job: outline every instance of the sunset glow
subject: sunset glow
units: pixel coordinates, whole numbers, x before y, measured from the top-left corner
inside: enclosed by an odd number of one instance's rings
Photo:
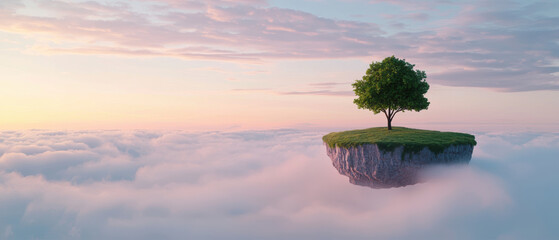
[[[191,2],[169,1],[9,1],[0,2],[0,69],[2,73],[0,94],[1,128],[6,129],[110,129],[114,128],[151,129],[260,129],[303,126],[319,128],[334,128],[349,125],[366,126],[380,124],[382,120],[354,107],[351,83],[362,76],[369,63],[393,54],[416,64],[417,69],[426,70],[431,89],[428,94],[432,104],[428,112],[400,116],[395,124],[436,122],[450,124],[464,122],[475,124],[530,126],[546,125],[545,129],[558,130],[559,112],[545,110],[558,104],[558,65],[555,40],[556,26],[548,9],[556,5],[511,3],[503,10],[499,3],[428,3],[422,4],[355,1],[348,2],[230,1]],[[506,15],[507,11],[526,12],[530,14]],[[533,26],[537,26],[538,35],[532,35]]]
[[[303,240],[436,239],[559,239],[558,217],[559,116],[559,1],[517,0],[157,0],[0,0],[0,240],[27,239],[84,239]]]

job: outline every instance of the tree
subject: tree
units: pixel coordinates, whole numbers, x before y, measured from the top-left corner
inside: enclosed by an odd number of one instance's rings
[[[388,122],[388,130],[392,130],[391,123],[396,113],[413,110],[418,112],[429,107],[428,99],[423,96],[428,91],[429,85],[425,80],[427,74],[423,71],[413,69],[415,65],[410,64],[403,59],[399,59],[393,56],[385,58],[382,62],[373,62],[361,80],[357,80],[352,84],[355,93],[358,98],[354,99],[354,103],[361,109],[367,109],[372,111],[375,115],[381,112],[385,114]]]

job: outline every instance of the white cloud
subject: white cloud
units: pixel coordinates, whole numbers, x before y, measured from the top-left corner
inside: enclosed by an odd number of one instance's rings
[[[550,238],[558,233],[552,224],[559,211],[554,206],[559,197],[554,190],[558,180],[554,173],[556,167],[558,134],[478,134],[478,143],[470,167],[436,168],[427,171],[428,182],[403,188],[376,190],[351,184],[332,167],[321,141],[321,133],[293,130],[271,130],[238,132],[205,132],[197,133],[176,131],[158,132],[132,131],[51,132],[39,131],[3,132],[0,148],[4,152],[0,159],[0,239],[123,239],[341,239],[400,238],[459,239],[495,239],[499,237],[524,238],[535,236]]]

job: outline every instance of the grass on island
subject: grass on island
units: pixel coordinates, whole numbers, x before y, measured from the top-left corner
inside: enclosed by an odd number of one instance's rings
[[[365,144],[377,144],[380,150],[386,152],[391,151],[400,146],[404,146],[403,153],[416,153],[427,147],[436,154],[443,152],[448,147],[452,145],[476,145],[475,136],[463,133],[434,131],[408,128],[402,127],[393,127],[392,131],[384,127],[376,127],[367,129],[338,132],[329,133],[323,137],[323,141],[331,147],[341,147],[346,148],[353,147]]]

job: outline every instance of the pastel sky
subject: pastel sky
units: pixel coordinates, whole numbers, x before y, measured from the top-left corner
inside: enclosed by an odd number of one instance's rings
[[[559,1],[347,0],[135,0],[0,0],[0,240],[14,239],[556,239],[559,234],[556,222],[558,217],[559,119]],[[351,83],[362,77],[371,62],[393,55],[407,60],[428,74],[430,109],[420,112],[397,114],[394,125],[474,133],[477,142],[470,165],[430,168],[421,173],[425,183],[399,188],[375,190],[353,185],[333,168],[320,137],[331,131],[386,125],[385,117],[355,107]]]
[[[370,63],[391,55],[403,58],[426,71],[431,88],[427,95],[431,102],[429,110],[418,113],[402,113],[395,118],[395,125],[459,126],[469,129],[501,127],[558,131],[559,125],[559,1],[474,1],[290,0],[244,0],[240,1],[222,0],[201,1],[157,0],[124,1],[114,0],[75,1],[71,0],[1,0],[0,9],[0,129],[169,129],[220,130],[285,128],[336,128],[384,125],[385,117],[355,108],[351,83],[362,76]]]

